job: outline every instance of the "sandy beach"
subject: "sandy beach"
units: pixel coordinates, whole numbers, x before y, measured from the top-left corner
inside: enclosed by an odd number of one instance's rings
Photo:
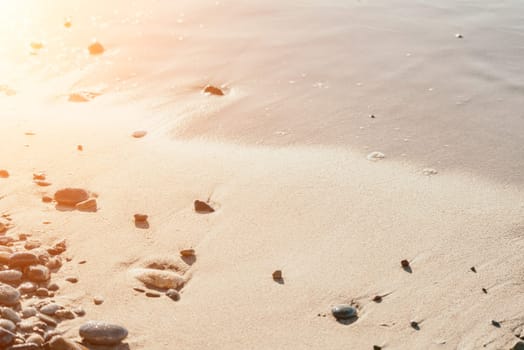
[[[524,65],[524,5],[516,0],[497,3],[398,1],[145,1],[53,1],[52,5],[43,2],[0,0],[0,305],[0,348],[13,349],[375,349],[520,349],[524,348],[524,114]],[[114,344],[95,345],[88,321],[102,321],[120,327],[113,329]],[[81,199],[66,204],[59,191],[66,188],[82,189]],[[334,317],[333,308],[342,305],[352,309],[352,318]],[[208,212],[196,210],[195,201],[201,201]],[[211,85],[219,94],[204,92]],[[272,278],[278,269],[283,278]]]

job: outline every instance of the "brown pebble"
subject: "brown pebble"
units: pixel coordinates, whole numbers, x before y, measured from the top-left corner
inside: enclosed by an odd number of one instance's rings
[[[103,53],[104,53],[105,49],[99,42],[95,42],[88,46],[89,53],[92,55],[99,55]]]
[[[41,297],[45,297],[49,296],[49,292],[46,288],[40,287],[42,288],[38,288],[35,292],[36,295]]]
[[[52,291],[56,292],[55,291],[59,290],[59,285],[55,283],[50,283],[52,284],[49,284],[47,288],[48,288],[48,290]]]
[[[474,266],[470,268],[471,271],[475,273],[477,272],[476,268]]]
[[[84,264],[88,261],[84,260],[82,260],[77,263],[79,264]]]
[[[38,248],[41,246],[41,242],[37,240],[29,240],[24,244],[24,248],[28,250],[30,250]]]
[[[83,151],[83,146],[81,145],[77,145],[77,150],[79,151]]]
[[[144,294],[148,297],[155,298],[157,298],[161,296],[159,293],[155,292],[146,292],[146,294]]]
[[[75,206],[76,209],[82,211],[96,211],[97,209],[97,203],[96,199],[88,199],[88,200],[77,203]]]
[[[1,169],[0,172],[0,178],[8,178],[10,175],[8,171],[4,169]]]
[[[180,255],[184,257],[190,257],[195,255],[195,250],[190,248],[188,249],[184,249],[180,251]]]
[[[275,270],[272,274],[272,278],[275,280],[281,280],[283,278],[282,271],[280,270]]]
[[[41,172],[39,173],[33,173],[33,180],[46,180],[46,174]]]
[[[165,294],[171,299],[174,301],[178,301],[180,299],[180,295],[178,291],[174,289],[168,289]]]
[[[75,314],[70,310],[58,310],[55,312],[55,316],[60,318],[63,319],[68,319],[70,320],[75,318]]]
[[[378,295],[376,295],[372,300],[377,303],[383,302],[381,301],[383,300],[382,296]]]
[[[204,93],[208,93],[212,95],[218,96],[222,96],[224,95],[223,91],[219,88],[214,86],[209,85],[204,88]]]
[[[47,203],[49,203],[53,201],[53,198],[49,196],[45,195],[47,196],[43,196],[42,198],[42,202]]]
[[[196,212],[201,213],[211,213],[215,211],[208,203],[199,200],[195,200],[194,203],[194,208]]]
[[[35,184],[39,186],[44,187],[50,186],[53,184],[47,181],[35,181]]]
[[[488,294],[488,292],[486,288],[482,288],[482,291],[486,294]]]
[[[78,278],[74,277],[68,277],[64,279],[66,280],[66,281],[74,284],[78,282]]]
[[[32,49],[38,50],[43,48],[44,46],[42,42],[34,41],[36,42],[31,42],[30,46],[31,46]]]
[[[401,261],[401,265],[403,268],[407,268],[411,266],[410,265],[409,261],[404,259],[404,260]]]
[[[72,310],[77,316],[81,317],[85,315],[86,314],[84,309],[81,307],[77,307]]]
[[[93,301],[95,305],[101,305],[104,301],[105,300],[101,297],[99,296],[97,296],[93,298]]]
[[[148,215],[146,214],[134,214],[135,223],[136,222],[146,222],[148,219]]]
[[[132,137],[136,138],[140,138],[144,137],[147,133],[146,131],[136,131],[132,133]]]
[[[145,293],[145,290],[141,288],[137,287],[133,287],[133,291],[134,290],[140,293]]]

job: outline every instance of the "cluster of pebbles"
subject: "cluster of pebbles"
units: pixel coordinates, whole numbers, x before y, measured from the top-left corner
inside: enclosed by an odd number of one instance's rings
[[[66,243],[64,239],[50,246],[44,246],[40,241],[31,239],[28,234],[21,234],[17,237],[9,236],[4,231],[0,241],[0,349],[19,350],[48,349],[52,350],[71,349],[87,349],[82,345],[64,338],[58,326],[62,323],[85,315],[85,311],[79,306],[72,305],[66,306],[59,304],[52,299],[59,293],[60,286],[53,280],[53,276],[61,267],[64,261],[62,255],[66,250]],[[85,343],[100,345],[117,345],[127,336],[127,330],[123,327],[98,321],[88,321],[79,328],[79,334]],[[3,219],[9,221],[9,217],[4,215]]]

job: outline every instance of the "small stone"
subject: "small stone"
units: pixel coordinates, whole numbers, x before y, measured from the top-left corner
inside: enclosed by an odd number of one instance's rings
[[[475,267],[474,266],[470,268],[471,271],[475,273],[477,273],[477,271]]]
[[[42,243],[40,241],[36,240],[29,240],[24,244],[24,248],[27,250],[32,250],[40,247]]]
[[[494,327],[501,328],[501,326],[500,322],[496,321],[497,320],[492,320],[491,323]]]
[[[513,350],[524,350],[524,342],[520,341],[519,341],[510,349]]]
[[[50,303],[41,307],[39,311],[44,314],[49,316],[53,316],[57,311],[63,308],[62,306],[55,303]]]
[[[27,279],[33,282],[44,282],[50,279],[50,273],[49,269],[45,266],[41,265],[35,265],[37,266],[32,266],[28,267],[25,274],[26,274]]]
[[[38,50],[43,48],[44,46],[42,42],[34,41],[33,43],[32,41],[30,45],[32,49]]]
[[[17,304],[20,298],[20,292],[16,289],[6,284],[2,283],[0,283],[0,304],[9,306]]]
[[[35,181],[35,184],[41,187],[47,187],[52,185],[52,183],[47,181]]]
[[[357,317],[357,309],[350,305],[344,304],[340,304],[342,305],[337,305],[332,308],[332,312],[333,316],[337,319],[350,319],[356,317]]]
[[[282,272],[281,270],[275,270],[272,274],[273,281],[274,280],[282,280],[283,277]]]
[[[381,346],[375,345],[373,346],[373,350],[380,350],[383,348]]]
[[[19,292],[23,294],[27,294],[32,293],[36,291],[37,287],[34,283],[30,282],[23,282],[18,288]]]
[[[81,326],[79,330],[79,334],[85,341],[94,345],[118,345],[121,341],[127,337],[128,333],[127,329],[123,327],[99,321],[89,321]]]
[[[40,346],[44,344],[44,342],[45,342],[43,337],[37,334],[32,334],[26,339],[26,343],[39,345]]]
[[[105,49],[99,42],[95,42],[88,46],[89,53],[92,55],[99,55],[103,53],[104,53]]]
[[[87,191],[83,189],[77,188],[65,188],[60,190],[59,190],[54,194],[54,198],[57,203],[61,205],[70,206],[74,206],[78,203],[85,201],[89,199],[89,195]]]
[[[371,161],[376,161],[381,160],[385,158],[385,155],[381,152],[375,151],[370,153],[369,153],[366,158]]]
[[[64,26],[65,28],[69,28],[72,26],[72,22],[71,19],[66,19],[64,22]]]
[[[378,295],[376,295],[372,300],[377,303],[383,302],[381,301],[383,300],[382,296]]]
[[[84,260],[82,260],[77,263],[81,265],[86,263],[88,261]]]
[[[146,222],[148,219],[148,215],[146,214],[134,214],[135,223],[136,222]]]
[[[42,202],[47,203],[49,203],[53,201],[53,198],[49,196],[46,195],[42,197]]]
[[[185,281],[184,277],[177,273],[173,271],[167,270],[163,270],[144,268],[136,268],[131,271],[135,278],[143,283],[147,286],[151,286],[156,288],[167,289],[180,289],[184,285]]]
[[[486,294],[488,294],[488,292],[486,288],[482,288],[482,291]]]
[[[135,287],[133,287],[133,291],[134,290],[140,293],[145,293],[145,290],[141,288]]]
[[[463,35],[459,33],[458,33],[454,36],[456,36],[456,38],[462,39],[463,37]]]
[[[2,307],[0,310],[1,317],[15,324],[17,324],[21,322],[21,318],[18,314],[17,312],[16,312],[12,309],[8,307]]]
[[[195,250],[190,248],[188,249],[184,249],[180,251],[180,255],[184,257],[191,257],[195,255]]]
[[[6,346],[12,344],[12,343],[14,339],[14,333],[10,331],[0,327],[0,348],[4,349],[5,347]]]
[[[55,270],[59,269],[62,265],[61,259],[60,259],[56,257],[52,257],[54,258],[50,258],[48,262],[46,263],[45,264],[46,267],[51,270]]]
[[[68,277],[64,279],[66,280],[66,281],[74,284],[78,282],[78,278],[74,277]]]
[[[86,312],[85,311],[82,307],[76,307],[72,310],[77,316],[81,317],[85,316]]]
[[[25,319],[30,318],[28,317],[33,317],[37,315],[37,311],[36,308],[32,307],[28,307],[21,310],[21,317]]]
[[[75,318],[75,314],[70,310],[60,309],[61,310],[57,310],[54,315],[62,319],[68,319],[70,320]]]
[[[178,291],[174,289],[168,289],[165,294],[174,301],[178,301],[180,299],[180,295]]]
[[[9,257],[9,261],[8,265],[11,267],[25,267],[30,265],[34,265],[38,264],[38,258],[35,253],[25,252],[15,252]]]
[[[97,209],[97,203],[96,199],[88,199],[88,200],[77,203],[75,206],[76,209],[82,211],[96,211]]]
[[[401,261],[401,266],[404,268],[409,268],[410,266],[410,265],[409,261],[404,259],[404,260]]]
[[[147,131],[136,131],[132,133],[132,137],[136,138],[140,138],[144,137],[147,133]]]
[[[426,176],[430,176],[438,174],[438,171],[436,169],[430,168],[425,168],[422,170],[422,174]]]
[[[5,223],[0,222],[0,233],[2,233],[6,232],[8,228],[7,225],[3,224]]]
[[[46,180],[46,174],[41,172],[39,173],[33,173],[33,180]]]
[[[411,321],[410,324],[411,327],[416,330],[420,330],[420,326],[419,326],[418,322],[414,321]]]
[[[49,296],[49,292],[48,289],[41,287],[35,291],[35,294],[40,297],[47,297]]]
[[[373,119],[376,118],[375,115],[371,114],[371,115],[368,116]]]
[[[60,335],[54,335],[56,336],[52,337],[48,344],[50,350],[87,350],[87,348],[80,344],[79,344],[67,339]]]
[[[95,296],[93,299],[94,304],[97,305],[101,305],[104,301],[104,299],[100,296]]]
[[[50,291],[54,291],[54,292],[59,290],[59,285],[55,283],[52,283],[48,285],[47,289]]]
[[[1,169],[0,172],[0,178],[8,178],[10,175],[8,171],[4,169]]]
[[[196,212],[203,213],[211,213],[215,211],[210,205],[205,202],[199,200],[195,200],[194,203],[194,208]]]
[[[209,85],[204,88],[204,93],[206,93],[217,96],[222,96],[224,95],[223,91],[219,88],[214,86]]]
[[[39,319],[45,323],[49,326],[52,327],[56,327],[57,325],[57,321],[53,318],[49,316],[43,314],[39,314],[37,315],[38,319]]]
[[[160,293],[154,292],[146,292],[145,294],[147,297],[156,298],[160,297],[161,296]]]
[[[83,151],[83,146],[81,145],[77,145],[77,150],[79,151]]]
[[[0,271],[0,282],[5,283],[15,283],[20,281],[22,277],[23,273],[17,270],[3,270],[5,271]]]

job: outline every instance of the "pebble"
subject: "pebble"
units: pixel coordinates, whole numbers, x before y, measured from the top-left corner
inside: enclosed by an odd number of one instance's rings
[[[58,284],[54,283],[52,283],[48,285],[47,289],[50,291],[55,291],[59,290],[59,288]]]
[[[52,183],[47,181],[35,181],[35,184],[41,187],[47,187],[52,185]]]
[[[104,299],[103,298],[99,296],[95,296],[93,299],[94,304],[97,305],[101,305],[104,301]]]
[[[175,272],[166,270],[162,270],[142,268],[137,268],[132,271],[134,277],[146,285],[149,285],[157,288],[168,289],[177,289],[181,288],[185,284],[185,280],[182,276]]]
[[[0,178],[8,178],[10,175],[8,171],[4,169],[1,169],[0,172]]]
[[[49,292],[46,288],[40,287],[42,288],[38,288],[35,292],[36,295],[41,297],[45,297],[49,296]]]
[[[20,293],[25,294],[32,293],[36,291],[37,287],[34,283],[30,282],[24,282],[18,287],[18,291],[19,289]]]
[[[37,334],[32,334],[26,339],[26,343],[30,343],[38,345],[43,345],[45,340],[44,339],[43,337]]]
[[[524,342],[520,341],[519,341],[510,349],[513,350],[524,350]]]
[[[470,268],[471,271],[475,273],[477,273],[477,271],[475,267],[474,266]]]
[[[85,201],[89,199],[89,195],[87,191],[83,189],[79,188],[65,188],[60,190],[59,190],[54,194],[54,198],[57,203],[61,205],[70,206],[74,206],[78,203]]]
[[[211,213],[215,211],[210,205],[205,202],[199,200],[195,200],[194,203],[194,208],[196,212],[203,213]]]
[[[80,336],[87,342],[96,345],[118,345],[121,341],[127,337],[128,333],[127,329],[121,326],[99,321],[89,321],[81,326],[79,330]]]
[[[383,302],[381,301],[383,300],[382,296],[378,295],[376,295],[372,300],[377,303]]]
[[[136,222],[146,222],[148,219],[148,215],[146,214],[134,214],[135,223]]]
[[[37,315],[37,311],[36,308],[32,307],[28,307],[21,310],[21,317],[25,319],[31,317],[33,317]]]
[[[146,292],[145,294],[147,297],[156,298],[160,297],[161,296],[160,293],[154,292]]]
[[[80,317],[85,316],[86,312],[85,311],[82,307],[76,307],[71,310],[76,314],[76,315]]]
[[[456,36],[456,38],[462,39],[463,37],[463,35],[459,33],[458,33],[454,36]]]
[[[378,152],[379,151],[376,151],[369,153],[366,158],[371,161],[377,161],[385,158],[385,157],[384,153]]]
[[[48,269],[53,270],[59,269],[62,265],[62,263],[60,259],[55,257],[50,259],[49,260],[45,265]]]
[[[217,96],[223,96],[224,94],[224,92],[219,88],[214,86],[208,85],[203,89],[204,93],[206,93]]]
[[[49,196],[45,195],[47,196],[43,196],[42,198],[42,202],[47,203],[49,203],[53,201],[53,198]]]
[[[77,145],[77,150],[79,151],[83,151],[83,146],[81,145]]]
[[[174,301],[178,301],[180,298],[180,294],[177,290],[173,289],[170,289],[165,292],[166,296],[170,298]]]
[[[67,339],[60,335],[55,335],[57,336],[52,337],[48,344],[50,350],[87,350],[87,348],[80,344],[79,344]]]
[[[46,174],[41,172],[39,173],[33,173],[33,180],[46,180]]]
[[[39,314],[37,315],[38,319],[39,319],[45,323],[49,326],[52,327],[56,327],[57,325],[57,321],[53,318],[49,316],[43,314]]]
[[[401,261],[401,266],[404,268],[406,268],[410,267],[410,264],[408,260],[405,259]]]
[[[500,322],[496,321],[497,320],[492,320],[491,323],[494,327],[501,328],[501,326]]]
[[[438,171],[432,168],[425,168],[422,170],[422,174],[426,176],[430,176],[438,174]]]
[[[136,138],[140,138],[144,137],[147,133],[147,131],[136,131],[132,133],[132,137]]]
[[[6,284],[2,283],[0,283],[0,304],[10,306],[15,304],[19,301],[20,297],[20,292],[16,289]]]
[[[25,267],[31,265],[35,265],[39,263],[38,258],[35,253],[27,252],[16,252],[11,254],[9,260],[8,265],[11,267]]]
[[[40,247],[42,243],[40,241],[36,240],[29,240],[24,244],[24,248],[27,250],[32,250]]]
[[[16,312],[12,309],[8,307],[3,307],[0,309],[0,313],[2,317],[2,318],[6,319],[16,324],[21,322],[21,318],[18,314],[17,312]]]
[[[273,280],[281,280],[283,278],[282,271],[280,270],[275,270],[272,274]]]
[[[3,223],[0,222],[0,233],[3,233],[7,231],[7,226]]]
[[[33,282],[44,282],[50,279],[50,273],[49,269],[45,266],[41,265],[35,265],[37,266],[32,266],[28,267],[26,271],[26,275],[27,279]]]
[[[0,346],[4,347],[11,344],[13,342],[14,338],[14,337],[13,333],[3,328],[0,328]]]
[[[36,42],[31,42],[30,45],[32,49],[38,50],[43,48],[44,46],[42,42],[34,41]]]
[[[411,321],[410,324],[411,327],[416,330],[420,330],[420,328],[418,322],[415,321]]]
[[[22,272],[21,272],[17,270],[3,270],[5,271],[0,271],[0,282],[5,283],[11,283],[20,281],[22,277]]]
[[[68,319],[70,320],[75,318],[75,314],[70,310],[60,309],[61,310],[57,310],[54,315],[62,319]]]
[[[2,328],[11,332],[15,331],[16,327],[15,323],[10,320],[6,319],[0,319],[0,328]]]
[[[135,287],[132,289],[140,293],[145,293],[145,290],[141,288]]]
[[[74,284],[78,282],[78,278],[74,277],[68,277],[64,279],[66,280],[66,281]]]
[[[105,49],[99,42],[94,42],[88,46],[89,53],[92,55],[99,55],[103,53],[104,53]]]
[[[195,250],[193,249],[184,249],[180,251],[180,255],[184,257],[190,257],[195,255]]]
[[[49,316],[53,316],[57,311],[63,308],[61,305],[55,303],[51,303],[41,307],[39,311],[44,314]]]
[[[88,199],[88,200],[77,203],[75,206],[76,209],[82,211],[96,211],[97,209],[97,203],[96,199]]]
[[[357,316],[357,310],[353,306],[345,304],[340,304],[342,305],[337,305],[332,308],[332,312],[333,316],[337,319],[349,319],[353,318]]]

